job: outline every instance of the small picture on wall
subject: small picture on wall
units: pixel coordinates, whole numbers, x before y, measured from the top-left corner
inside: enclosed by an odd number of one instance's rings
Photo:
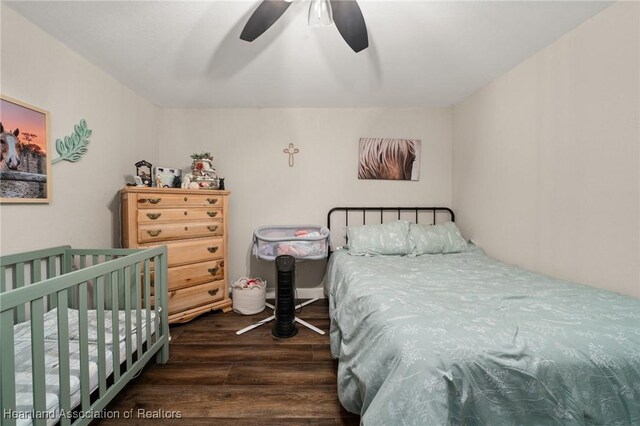
[[[50,201],[51,185],[50,173],[51,161],[49,154],[49,116],[48,112],[35,107],[4,96],[0,96],[0,203],[46,203]]]
[[[394,180],[410,180],[415,181],[419,180],[420,163],[421,141],[416,139],[369,138],[361,138],[359,142],[359,156],[358,179],[365,179]]]

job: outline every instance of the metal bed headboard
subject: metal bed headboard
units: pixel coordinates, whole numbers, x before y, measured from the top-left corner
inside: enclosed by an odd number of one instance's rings
[[[335,207],[330,209],[327,215],[327,226],[332,234],[332,247],[337,239],[332,228],[332,217],[335,215],[343,218],[344,229],[349,226],[350,216],[353,224],[355,218],[355,225],[366,225],[369,218],[369,223],[376,223],[380,224],[390,220],[408,220],[414,223],[425,223],[424,217],[430,218],[430,224],[437,224],[438,218],[444,215],[446,220],[455,221],[455,215],[451,208],[445,207]],[[359,220],[349,213],[354,213],[361,219]],[[342,238],[346,243],[346,232]],[[379,215],[375,214],[370,213],[379,213]],[[361,216],[357,214],[361,212]]]

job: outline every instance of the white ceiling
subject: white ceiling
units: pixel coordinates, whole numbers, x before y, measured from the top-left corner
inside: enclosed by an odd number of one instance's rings
[[[447,106],[456,103],[611,4],[599,1],[439,1],[359,0],[369,32],[370,47],[356,55],[341,39],[335,27],[311,28],[305,23],[309,0],[296,0],[276,24],[252,44],[239,40],[239,33],[260,0],[229,1],[6,1],[15,10],[155,104],[164,107],[288,107]]]

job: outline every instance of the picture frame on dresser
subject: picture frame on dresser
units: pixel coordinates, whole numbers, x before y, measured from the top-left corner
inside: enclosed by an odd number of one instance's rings
[[[225,266],[227,262],[227,216],[229,191],[215,190],[168,188],[128,187],[121,190],[122,219],[122,236],[123,246],[129,248],[146,248],[161,245],[168,245],[168,297],[169,323],[181,323],[190,321],[200,315],[211,311],[220,310],[227,312],[232,309]]]

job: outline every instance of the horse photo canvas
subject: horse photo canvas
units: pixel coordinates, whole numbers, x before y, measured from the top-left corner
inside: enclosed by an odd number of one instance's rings
[[[49,125],[49,113],[38,108],[4,96],[0,96],[0,202],[23,203],[45,203],[50,201],[50,178]]]
[[[358,179],[365,179],[396,180],[415,181],[419,180],[420,163],[421,141],[416,139],[369,138],[361,138],[359,142],[359,156]]]

